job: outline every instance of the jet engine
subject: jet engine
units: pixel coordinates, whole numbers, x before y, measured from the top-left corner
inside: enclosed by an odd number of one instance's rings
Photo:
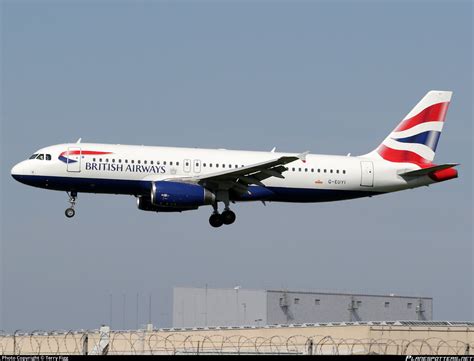
[[[152,182],[152,187],[150,197],[142,196],[138,197],[137,202],[138,208],[145,211],[168,212],[189,210],[196,209],[200,206],[212,204],[215,200],[215,195],[211,192],[200,185],[187,183],[163,181]]]

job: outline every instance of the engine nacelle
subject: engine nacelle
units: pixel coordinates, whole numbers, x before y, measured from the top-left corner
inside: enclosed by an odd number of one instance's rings
[[[203,205],[212,204],[215,200],[215,195],[211,192],[200,185],[187,183],[161,181],[153,182],[150,199],[152,205],[163,207],[171,207],[184,208],[191,207],[196,208]]]
[[[138,209],[145,211],[162,212],[179,212],[191,210],[194,210],[198,208],[198,206],[180,207],[172,207],[158,206],[151,203],[151,198],[146,196],[140,196],[138,197],[137,198],[137,205]]]

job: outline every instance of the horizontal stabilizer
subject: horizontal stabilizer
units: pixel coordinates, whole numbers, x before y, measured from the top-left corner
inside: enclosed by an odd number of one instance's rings
[[[430,167],[406,172],[398,174],[401,176],[415,177],[428,175],[434,172],[454,167],[460,165],[457,163],[448,163],[446,164],[438,165]]]

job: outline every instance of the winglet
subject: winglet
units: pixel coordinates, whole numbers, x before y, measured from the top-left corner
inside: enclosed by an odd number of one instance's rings
[[[309,151],[305,151],[305,152],[298,154],[297,157],[304,162],[306,162],[306,156],[310,153]]]

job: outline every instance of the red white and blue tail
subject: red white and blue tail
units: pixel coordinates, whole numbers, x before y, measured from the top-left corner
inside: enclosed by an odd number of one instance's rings
[[[375,150],[366,156],[380,157],[390,162],[401,163],[412,163],[424,168],[431,165],[435,156],[436,149],[443,126],[452,95],[452,91],[433,91],[428,92],[421,100],[408,114],[401,122]]]

